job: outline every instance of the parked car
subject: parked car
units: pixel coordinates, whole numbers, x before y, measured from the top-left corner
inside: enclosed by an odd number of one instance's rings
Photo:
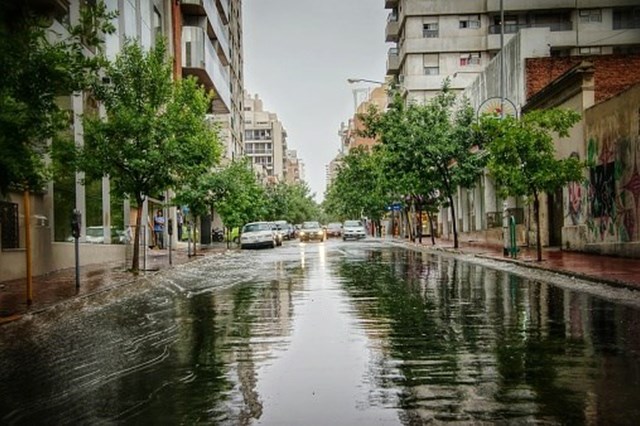
[[[102,244],[104,243],[104,230],[103,226],[90,226],[86,228],[86,236],[85,240],[87,243]],[[124,244],[125,240],[125,234],[124,230],[117,229],[112,226],[110,230],[111,238],[110,244]]]
[[[327,237],[340,237],[342,234],[342,224],[338,222],[328,223],[326,230]]]
[[[357,220],[346,220],[343,225],[343,232],[342,237],[345,242],[348,239],[362,239],[366,237],[365,229],[361,221]]]
[[[299,231],[299,237],[301,242],[313,240],[325,241],[326,237],[325,231],[317,221],[308,221],[303,223]]]
[[[278,229],[282,234],[284,240],[290,240],[295,238],[295,233],[292,225],[287,222],[288,221],[281,220],[280,221],[276,221],[275,224],[277,225]]]
[[[244,225],[241,232],[240,239],[240,245],[241,249],[251,248],[266,247],[276,248],[277,243],[276,238],[276,234],[272,223],[268,222],[253,222]]]
[[[280,247],[283,243],[284,238],[283,233],[275,222],[269,222],[275,235],[276,241],[276,245]]]

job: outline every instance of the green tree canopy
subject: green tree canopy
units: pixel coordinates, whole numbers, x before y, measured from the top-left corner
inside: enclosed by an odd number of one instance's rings
[[[475,154],[474,148],[476,139],[473,133],[473,110],[465,99],[457,104],[455,95],[446,84],[441,92],[425,104],[411,103],[407,104],[399,94],[394,94],[388,110],[383,112],[373,109],[362,115],[366,128],[365,134],[379,138],[386,152],[384,165],[388,178],[394,188],[395,196],[416,194],[428,199],[448,205],[451,210],[452,216],[456,217],[455,206],[453,197],[459,187],[472,188],[483,168],[483,157]],[[453,220],[454,247],[458,247],[457,221]]]
[[[546,192],[552,193],[568,183],[582,179],[583,164],[576,158],[557,159],[553,138],[555,134],[562,138],[568,136],[568,132],[580,118],[580,114],[571,110],[552,109],[531,111],[520,119],[513,117],[506,117],[502,119],[492,116],[484,116],[479,126],[483,139],[489,141],[487,145],[488,157],[488,168],[503,196],[525,196],[533,198],[536,227],[538,260],[541,260],[541,247],[539,217],[539,195]]]
[[[21,1],[0,1],[0,69],[4,70],[0,83],[0,192],[5,194],[11,189],[42,189],[49,178],[49,171],[45,163],[45,156],[50,150],[50,140],[63,137],[70,122],[70,116],[58,106],[57,97],[69,95],[73,92],[85,89],[96,76],[102,60],[99,49],[96,55],[86,55],[86,48],[98,48],[101,44],[100,35],[114,31],[110,21],[115,16],[107,12],[103,1],[91,6],[82,1],[79,24],[66,27],[67,34],[58,34],[48,27],[51,23],[44,10],[39,10],[36,3]]]
[[[109,176],[113,192],[134,198],[138,205],[132,270],[138,270],[139,234],[143,201],[148,195],[184,184],[211,169],[218,161],[221,150],[216,130],[206,123],[206,113],[210,106],[211,98],[191,78],[172,82],[170,65],[166,58],[166,46],[162,41],[146,53],[138,43],[128,42],[114,62],[107,65],[104,72],[105,78],[94,86],[94,95],[105,107],[107,118],[84,116],[85,142],[81,150],[79,167],[91,177]]]
[[[379,220],[385,212],[385,208],[392,199],[387,183],[384,164],[386,152],[382,149],[374,149],[370,151],[362,146],[351,150],[343,159],[336,178],[325,194],[324,209],[332,217],[341,221],[347,219],[359,218],[364,215],[374,220]]]

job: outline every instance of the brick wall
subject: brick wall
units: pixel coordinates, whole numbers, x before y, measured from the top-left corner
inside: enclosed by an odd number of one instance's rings
[[[596,55],[592,56],[526,58],[527,99],[529,99],[550,83],[583,61],[591,62],[595,68],[594,78],[595,82],[595,100],[597,104],[620,93],[635,84],[640,82],[640,55]]]

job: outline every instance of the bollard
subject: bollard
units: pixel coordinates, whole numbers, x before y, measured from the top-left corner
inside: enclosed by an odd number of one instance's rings
[[[82,219],[82,215],[80,211],[75,208],[72,215],[71,224],[72,235],[74,238],[75,264],[75,282],[76,290],[79,290],[80,286],[80,272],[79,249],[79,241]]]
[[[517,258],[517,250],[518,252],[516,237],[516,223],[514,215],[510,216],[509,224],[510,238],[510,253],[512,258]]]
[[[168,229],[167,229],[169,237],[168,239],[169,241],[168,247],[169,253],[169,265],[172,265],[172,244],[173,226],[173,222],[171,218],[169,218],[168,221]]]

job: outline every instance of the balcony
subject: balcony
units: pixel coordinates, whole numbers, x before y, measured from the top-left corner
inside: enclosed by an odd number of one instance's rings
[[[230,9],[229,0],[214,0],[216,1],[216,5],[218,9],[221,13],[220,15],[222,20],[224,24],[229,24],[230,13]]]
[[[198,27],[185,26],[182,30],[182,43],[183,53],[182,60],[183,74],[197,77],[207,90],[213,90],[215,93],[214,100],[212,105],[213,113],[223,114],[229,113],[231,104],[230,81],[228,70],[223,65],[218,57],[213,45],[202,28]]]
[[[399,73],[399,65],[400,65],[398,48],[390,48],[388,52],[387,65],[387,75],[395,75]]]
[[[408,54],[416,53],[420,54],[424,53],[447,52],[481,51],[486,50],[486,45],[487,37],[483,35],[471,35],[458,37],[424,38],[406,39],[400,51],[400,56],[403,57]]]
[[[387,22],[385,32],[385,38],[386,42],[396,42],[399,40],[400,26],[398,21],[398,17],[396,13],[390,13],[387,18]]]
[[[486,12],[485,5],[486,0],[466,0],[462,1],[440,0],[424,0],[418,1],[405,2],[403,10],[399,20],[402,22],[405,16],[419,16],[442,15],[477,14],[482,14]]]
[[[573,31],[573,23],[569,21],[564,22],[543,23],[537,24],[505,24],[505,34],[512,34],[517,33],[520,29],[525,28],[549,28],[551,32],[562,31]],[[500,34],[500,25],[491,25],[489,28],[489,34],[493,35],[496,34]]]
[[[222,58],[225,66],[230,62],[230,55],[229,38],[227,29],[221,18],[221,14],[214,4],[216,0],[181,0],[183,14],[195,16],[207,16],[207,31],[211,39],[216,40],[214,46]]]
[[[528,0],[511,0],[503,2],[504,11],[523,11],[547,9],[553,10],[554,9],[574,9],[577,7],[576,0],[538,0],[534,1]],[[500,12],[500,0],[487,0],[487,12]]]

